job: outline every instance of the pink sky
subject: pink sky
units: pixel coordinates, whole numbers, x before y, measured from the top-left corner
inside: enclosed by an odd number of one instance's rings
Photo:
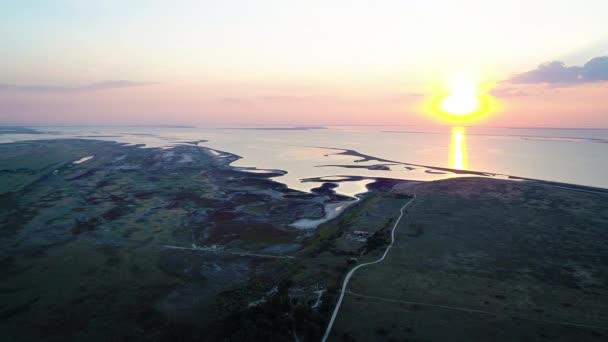
[[[350,124],[395,125],[424,124],[432,123],[432,119],[420,112],[419,105],[425,99],[422,93],[379,92],[373,89],[317,89],[301,86],[210,85],[181,83],[160,83],[99,90],[67,91],[0,91],[0,122],[7,124],[178,124],[201,125],[244,124],[343,125]],[[517,85],[501,86],[504,90],[495,92],[502,109],[488,117],[482,124],[494,126],[577,127],[608,128],[608,83],[589,84],[559,87],[540,85]]]
[[[607,0],[587,0],[584,5],[560,0],[519,0],[403,1],[311,0],[302,2],[229,0],[221,1],[182,0],[178,2],[158,0],[107,1],[40,0],[35,7],[25,1],[10,2],[0,13],[0,39],[3,43],[0,58],[0,124],[190,124],[194,125],[253,124],[343,125],[354,124],[404,125],[432,123],[432,119],[420,112],[420,103],[438,91],[436,85],[453,73],[463,73],[479,82],[499,84],[492,90],[503,107],[481,124],[499,126],[608,127],[608,48],[605,14],[608,10]]]

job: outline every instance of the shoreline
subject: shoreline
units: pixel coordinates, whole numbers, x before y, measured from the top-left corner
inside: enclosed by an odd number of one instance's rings
[[[403,179],[430,180],[460,175],[474,175],[484,177],[504,177],[514,179],[525,179],[559,183],[565,186],[584,189],[590,191],[604,191],[599,189],[608,189],[607,185],[599,174],[605,166],[599,162],[596,167],[581,171],[580,175],[574,173],[575,169],[571,169],[559,165],[555,173],[556,177],[548,177],[552,174],[550,169],[539,169],[544,172],[526,172],[526,168],[520,169],[517,165],[513,168],[508,165],[497,169],[493,172],[474,170],[461,170],[432,165],[441,163],[411,163],[377,157],[373,154],[360,153],[352,144],[345,144],[346,148],[329,147],[334,143],[321,143],[317,147],[300,141],[296,146],[327,149],[337,151],[336,155],[351,156],[360,160],[349,161],[347,165],[343,165],[339,162],[332,162],[326,163],[317,158],[313,164],[301,164],[307,167],[307,171],[311,167],[339,167],[354,170],[360,168],[375,171],[382,177],[393,177],[387,169],[394,169],[396,166],[386,165],[379,165],[384,162],[404,166],[408,170],[419,168],[424,168],[428,171],[426,176],[422,175],[416,169],[410,176],[397,170],[398,177],[392,178]],[[7,143],[12,142],[25,141],[20,139],[38,140],[79,139],[83,138],[106,141],[113,141],[119,143],[123,140],[130,144],[144,144],[146,148],[162,147],[169,148],[179,145],[186,144],[212,149],[204,144],[214,141],[225,147],[232,146],[215,135],[231,134],[219,128],[211,128],[176,125],[84,125],[55,125],[61,127],[91,127],[91,133],[85,129],[69,129],[53,131],[36,130],[34,134],[27,136],[22,135],[7,137]],[[273,158],[271,163],[261,163],[257,152],[249,149],[237,149],[242,152],[239,158],[247,162],[253,158],[251,165],[243,165],[248,168],[253,167],[252,172],[263,172],[253,170],[257,169],[257,165],[266,164],[268,170],[275,169],[279,172],[288,172],[292,175],[283,174],[286,178],[275,178],[277,182],[285,184],[291,188],[306,192],[310,192],[309,188],[296,186],[302,178],[309,177],[302,172],[298,173],[299,181],[294,175],[289,161],[285,162],[281,159]],[[135,130],[131,131],[117,129],[122,126],[127,127],[152,127],[167,128],[167,130]],[[11,133],[15,127],[33,130],[37,128],[28,126],[8,125]],[[510,136],[503,134],[495,134],[475,133],[471,135]],[[311,176],[321,176],[323,171],[316,173],[312,169],[310,173],[304,172]],[[357,165],[367,161],[374,162],[378,165]],[[573,135],[569,138],[587,139],[586,134],[580,137]],[[190,129],[183,131],[175,131],[170,128],[186,128]],[[279,146],[270,145],[273,150],[281,151]],[[592,140],[604,138],[600,136],[588,138]],[[124,136],[117,135],[114,131],[123,132]],[[354,198],[355,193],[344,193]],[[333,171],[324,175],[339,174]],[[438,172],[447,172],[451,175],[443,175]],[[211,134],[207,139],[203,139],[205,134]],[[318,126],[303,126],[307,128],[315,128]],[[510,170],[509,174],[499,171]],[[103,127],[113,127],[113,129],[107,128],[105,132]],[[430,133],[423,130],[419,133]],[[192,128],[199,128],[193,132]],[[366,175],[371,173],[365,170]],[[241,129],[249,129],[248,126]],[[95,126],[100,129],[94,130]],[[380,133],[389,133],[384,131]]]
[[[361,153],[355,150],[320,146],[308,146],[311,147],[329,149],[343,151],[335,154],[349,155],[362,158],[359,160],[354,161],[357,162],[377,161],[383,163],[389,163],[407,166],[414,166],[421,167],[433,170],[446,171],[455,174],[461,174],[491,178],[499,176],[509,179],[532,181],[546,183],[563,186],[575,190],[583,190],[603,192],[608,193],[608,188],[599,187],[580,184],[555,181],[509,175],[501,173],[494,173],[481,171],[467,170],[462,170],[418,164],[396,161],[372,156]],[[318,167],[330,166],[352,168],[367,168],[372,167],[377,164],[372,165],[359,166],[353,165],[321,165]],[[338,178],[340,175],[336,175]]]

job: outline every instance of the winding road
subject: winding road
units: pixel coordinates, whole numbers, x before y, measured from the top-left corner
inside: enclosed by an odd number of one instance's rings
[[[348,283],[355,272],[363,267],[382,262],[386,257],[389,251],[393,245],[395,240],[394,234],[395,230],[404,214],[404,210],[417,198],[415,192],[412,198],[400,208],[400,214],[395,223],[391,231],[391,241],[381,257],[374,261],[366,263],[361,264],[352,269],[346,276],[343,283],[341,290],[340,296],[337,303],[327,327],[324,335],[321,342],[325,342],[328,338],[331,332],[333,325],[338,313],[345,294],[347,289]]]

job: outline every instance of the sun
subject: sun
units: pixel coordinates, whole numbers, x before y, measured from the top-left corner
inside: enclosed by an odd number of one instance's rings
[[[449,95],[442,99],[439,105],[440,109],[446,113],[457,116],[461,116],[468,115],[477,111],[480,107],[480,102],[478,98],[477,90],[474,84],[459,79],[449,86]]]
[[[423,112],[441,122],[451,124],[474,124],[480,122],[499,109],[498,104],[494,97],[489,94],[490,89],[493,84],[486,82],[478,82],[473,78],[460,76],[449,80],[429,90],[430,96],[426,98],[423,104]]]

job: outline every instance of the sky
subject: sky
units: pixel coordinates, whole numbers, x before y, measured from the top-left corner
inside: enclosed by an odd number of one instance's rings
[[[241,124],[341,125],[352,124],[403,125],[433,123],[433,118],[421,111],[421,105],[455,75],[482,83],[501,105],[480,124],[493,126],[576,127],[608,128],[608,56],[608,32],[605,21],[608,5],[607,0],[415,1],[269,1],[178,1],[2,0],[0,9],[0,124],[189,124],[196,125]]]

